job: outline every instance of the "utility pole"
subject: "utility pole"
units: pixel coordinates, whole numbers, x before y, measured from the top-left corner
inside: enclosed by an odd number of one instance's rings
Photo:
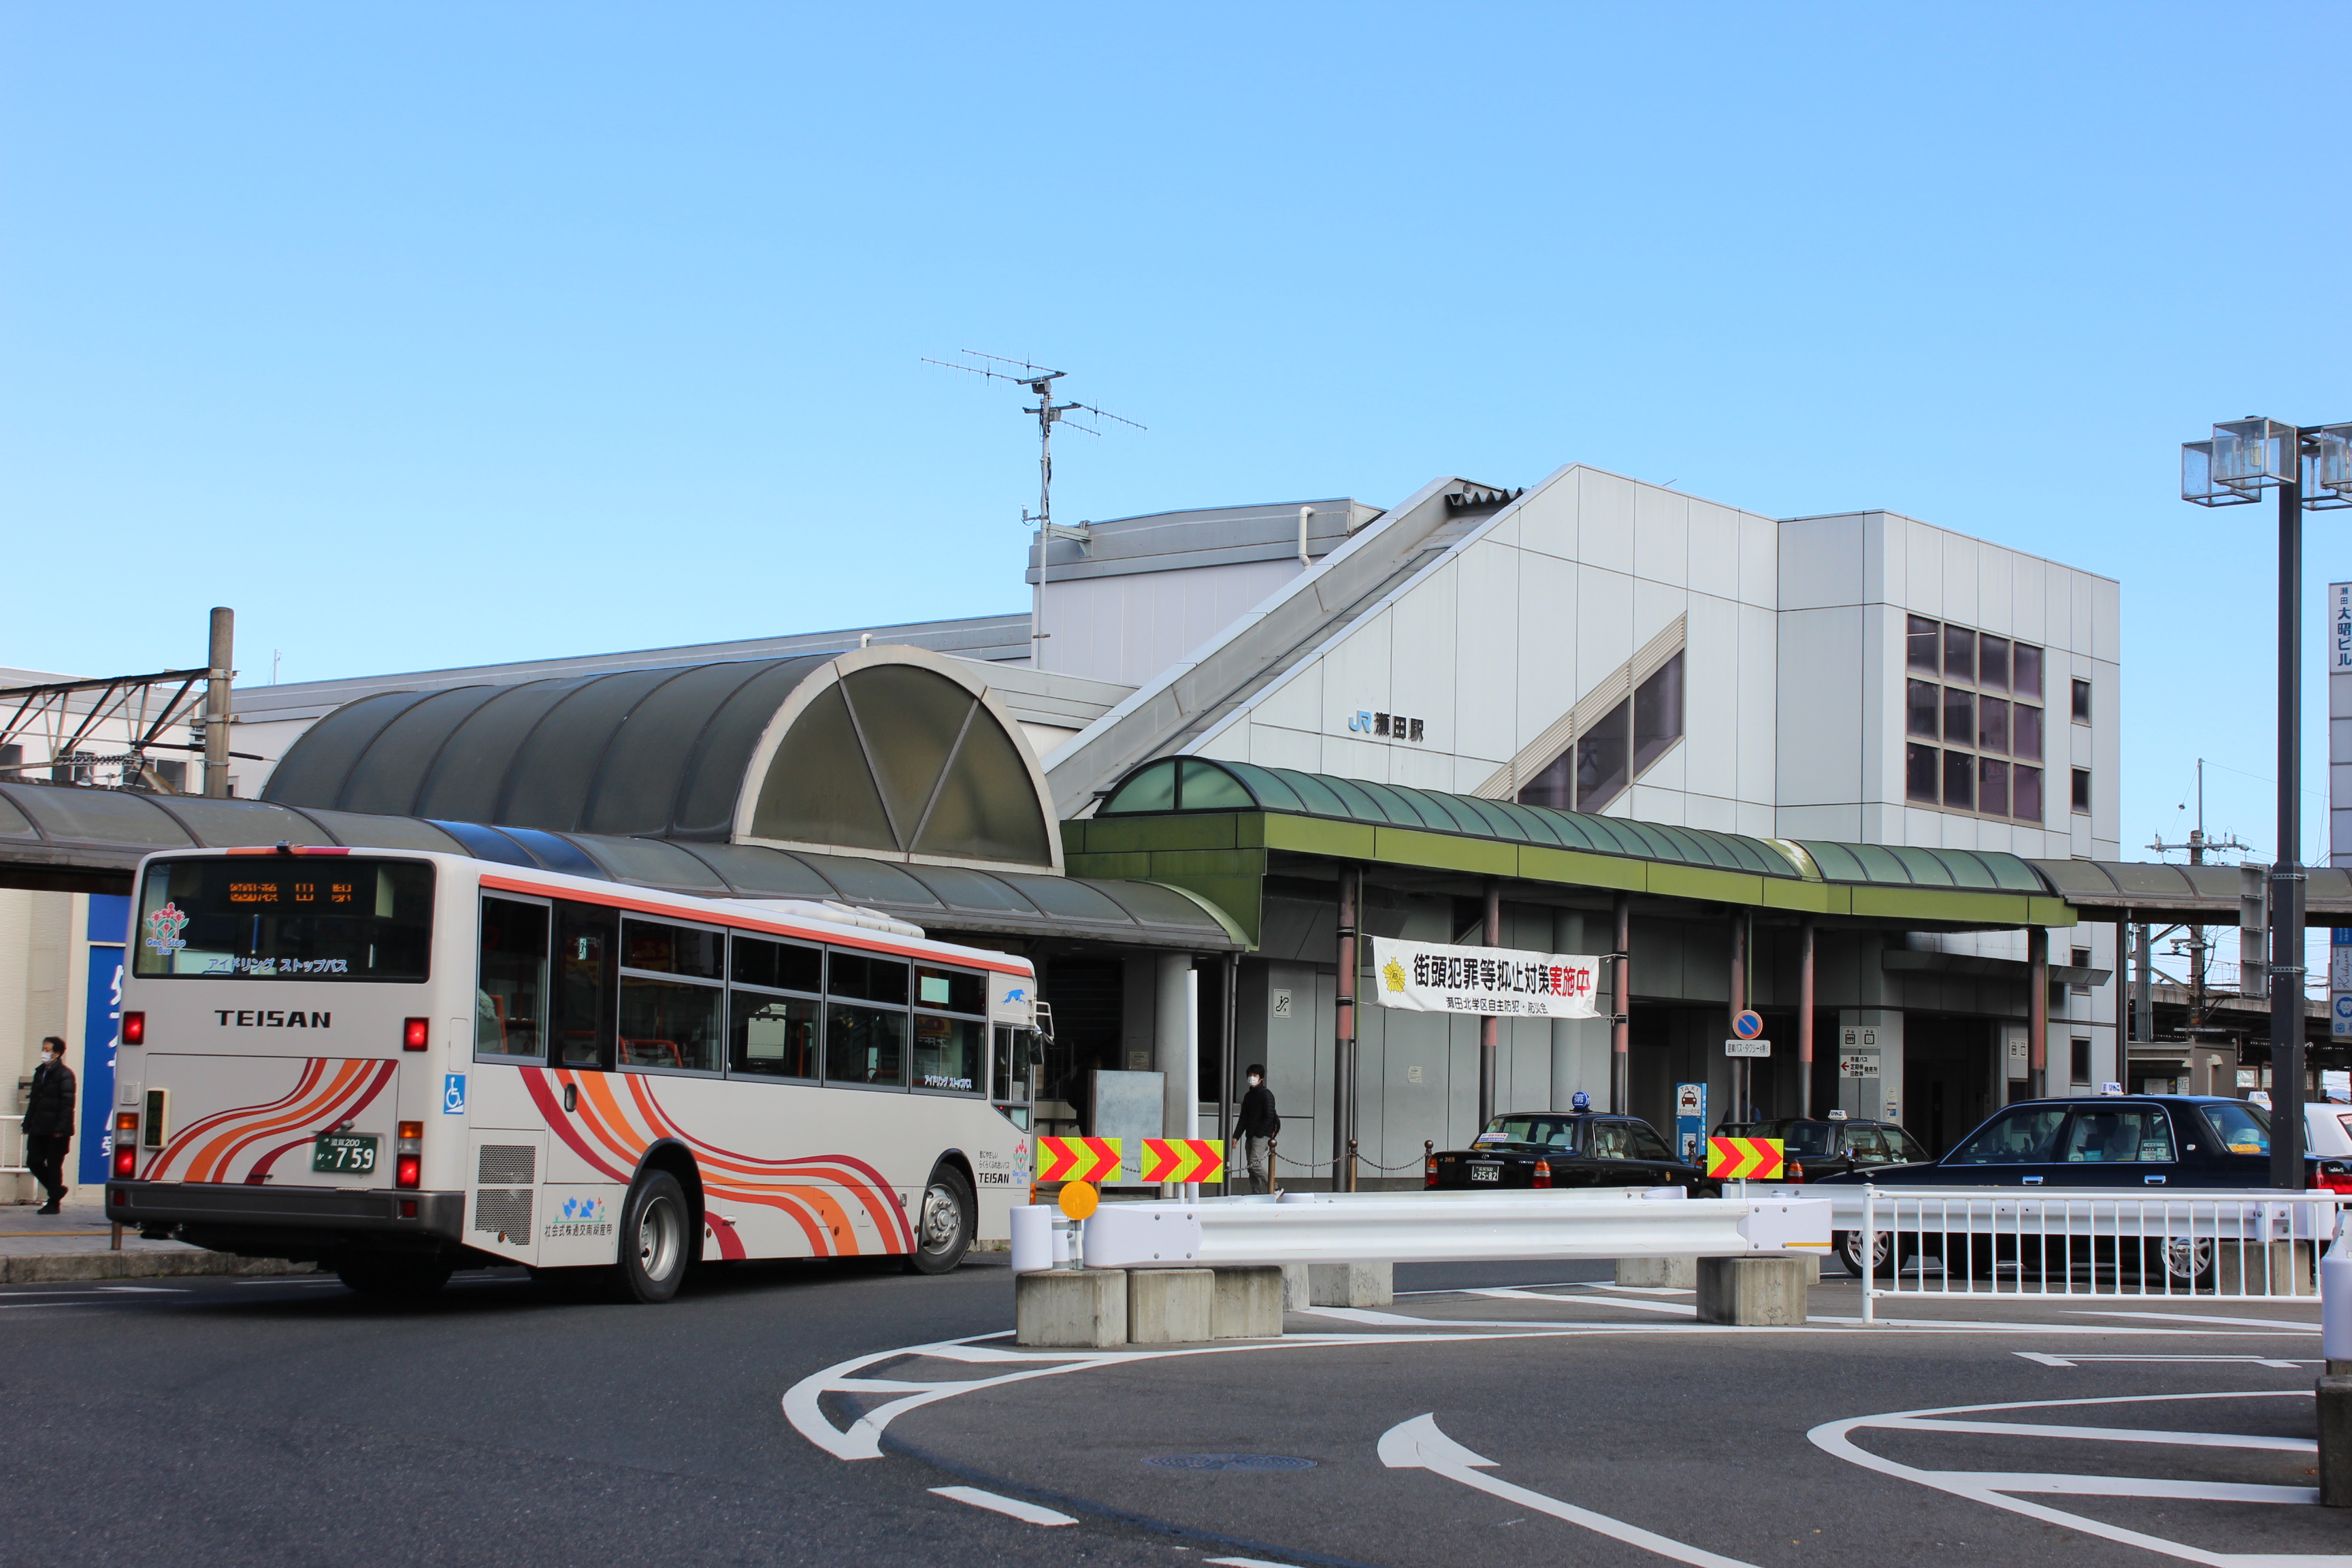
[[[2195,789],[2196,818],[2186,844],[2166,844],[2159,834],[2147,847],[2160,855],[2185,848],[2191,867],[2206,865],[2208,853],[2247,853],[2248,847],[2232,834],[2215,838],[2206,832],[2203,811],[2203,758],[2197,759]],[[2187,927],[2189,934],[2183,942],[2189,962],[2189,1000],[2188,1037],[2193,1049],[2206,1023],[2209,1001],[2209,959],[2212,945],[2201,923]]]
[[[205,695],[204,795],[211,798],[226,798],[230,791],[228,778],[231,692],[234,673],[234,610],[227,607],[214,607],[211,612]]]

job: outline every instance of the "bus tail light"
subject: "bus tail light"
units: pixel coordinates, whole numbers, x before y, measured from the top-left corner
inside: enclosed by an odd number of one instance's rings
[[[1805,1181],[1804,1169],[1800,1160],[1790,1159],[1786,1165],[1785,1180],[1791,1184],[1801,1184]]]
[[[115,1115],[111,1165],[113,1176],[122,1180],[135,1177],[138,1118],[136,1112],[121,1111]]]
[[[422,1120],[398,1121],[395,1149],[395,1185],[403,1189],[417,1189],[421,1184]]]
[[[1438,1162],[1433,1154],[1425,1158],[1424,1166],[1424,1186],[1430,1188],[1435,1188],[1438,1184]]]
[[[403,1034],[403,1047],[404,1051],[418,1052],[427,1049],[429,1035],[428,1019],[422,1017],[409,1017],[404,1020]]]
[[[121,1036],[122,1043],[133,1046],[144,1045],[144,1011],[131,1011],[122,1014]]]
[[[1538,1188],[1549,1188],[1552,1186],[1552,1172],[1548,1159],[1538,1159],[1536,1163],[1531,1184]]]

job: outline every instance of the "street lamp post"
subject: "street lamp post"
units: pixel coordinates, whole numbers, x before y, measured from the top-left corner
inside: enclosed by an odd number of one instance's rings
[[[2264,489],[2276,489],[2279,542],[2277,629],[2277,853],[2269,879],[2271,948],[2269,969],[2273,1106],[2271,1178],[2275,1188],[2304,1187],[2305,879],[2300,853],[2302,511],[2352,506],[2352,424],[2305,428],[2257,417],[2213,426],[2212,437],[2182,447],[2182,499],[2210,507],[2254,503]]]

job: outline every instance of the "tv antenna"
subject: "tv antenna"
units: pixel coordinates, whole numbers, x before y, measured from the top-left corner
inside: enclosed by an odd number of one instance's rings
[[[1043,642],[1051,637],[1043,625],[1044,596],[1051,544],[1055,538],[1077,541],[1082,552],[1090,548],[1091,535],[1087,523],[1069,528],[1052,522],[1050,496],[1052,479],[1051,438],[1056,424],[1098,437],[1108,432],[1088,421],[1095,419],[1109,420],[1141,431],[1149,427],[1100,408],[1074,401],[1055,403],[1053,384],[1066,374],[1024,361],[962,349],[963,362],[926,358],[922,362],[1022,385],[1039,398],[1037,405],[1023,410],[1036,416],[1040,441],[1040,503],[1035,514],[1023,509],[1023,523],[1036,528],[1038,539],[1038,584],[1033,598],[1033,668],[1044,669]]]

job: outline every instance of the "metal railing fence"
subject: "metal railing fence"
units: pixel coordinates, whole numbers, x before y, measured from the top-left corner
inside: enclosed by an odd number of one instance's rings
[[[1864,1276],[1864,1321],[1872,1321],[1880,1299],[2009,1298],[2318,1300],[2316,1260],[2342,1236],[2348,1194],[2260,1189],[2157,1194],[2146,1191],[1883,1188],[1864,1186],[1859,1230],[1840,1229],[1835,1244],[1847,1268]]]

